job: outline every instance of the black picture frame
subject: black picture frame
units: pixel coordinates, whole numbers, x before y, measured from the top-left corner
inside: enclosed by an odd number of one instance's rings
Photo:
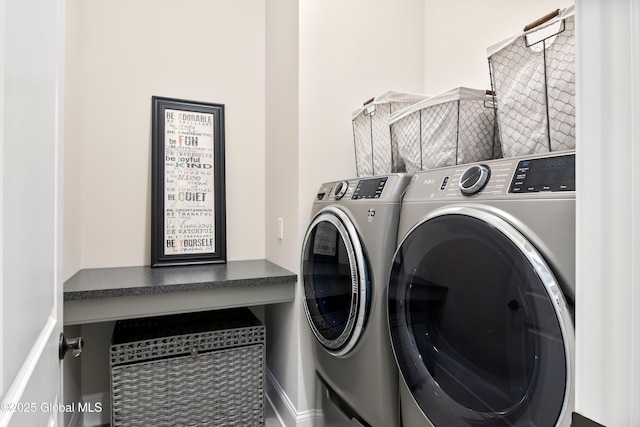
[[[151,267],[193,264],[226,263],[226,229],[224,104],[208,103],[152,96],[152,180],[151,239]]]

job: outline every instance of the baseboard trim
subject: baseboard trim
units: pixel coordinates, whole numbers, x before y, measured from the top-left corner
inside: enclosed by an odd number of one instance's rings
[[[299,412],[295,407],[291,400],[271,372],[267,368],[266,373],[267,384],[266,385],[266,396],[267,400],[272,407],[280,424],[284,427],[312,427],[316,425],[315,421],[322,418],[322,411],[316,410],[315,409]]]

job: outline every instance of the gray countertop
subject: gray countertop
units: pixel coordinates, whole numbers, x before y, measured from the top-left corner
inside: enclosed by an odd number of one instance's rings
[[[224,264],[214,264],[183,266],[173,266],[153,268],[147,266],[86,269],[81,270],[64,283],[64,300],[68,301],[143,295],[166,294],[170,293],[231,288],[265,286],[286,283],[294,283],[298,280],[295,274],[266,260],[248,260],[246,261],[230,261]]]

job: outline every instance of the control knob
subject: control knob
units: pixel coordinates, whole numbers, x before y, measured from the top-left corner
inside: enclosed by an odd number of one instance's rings
[[[336,200],[340,200],[346,193],[348,189],[348,184],[346,181],[342,181],[335,185],[334,194]]]
[[[474,165],[466,169],[462,174],[459,184],[459,188],[463,195],[470,196],[478,193],[485,187],[489,180],[490,176],[490,168],[486,165],[481,164],[477,165]]]

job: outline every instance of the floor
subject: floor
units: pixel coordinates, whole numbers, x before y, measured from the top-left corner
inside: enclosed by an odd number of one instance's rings
[[[265,415],[265,427],[283,427],[278,420],[272,408],[269,404],[266,404]],[[109,424],[105,424],[101,426],[96,426],[99,427],[110,427],[110,425]]]
[[[278,420],[271,406],[272,405],[266,404],[265,419],[265,427],[283,427]]]

